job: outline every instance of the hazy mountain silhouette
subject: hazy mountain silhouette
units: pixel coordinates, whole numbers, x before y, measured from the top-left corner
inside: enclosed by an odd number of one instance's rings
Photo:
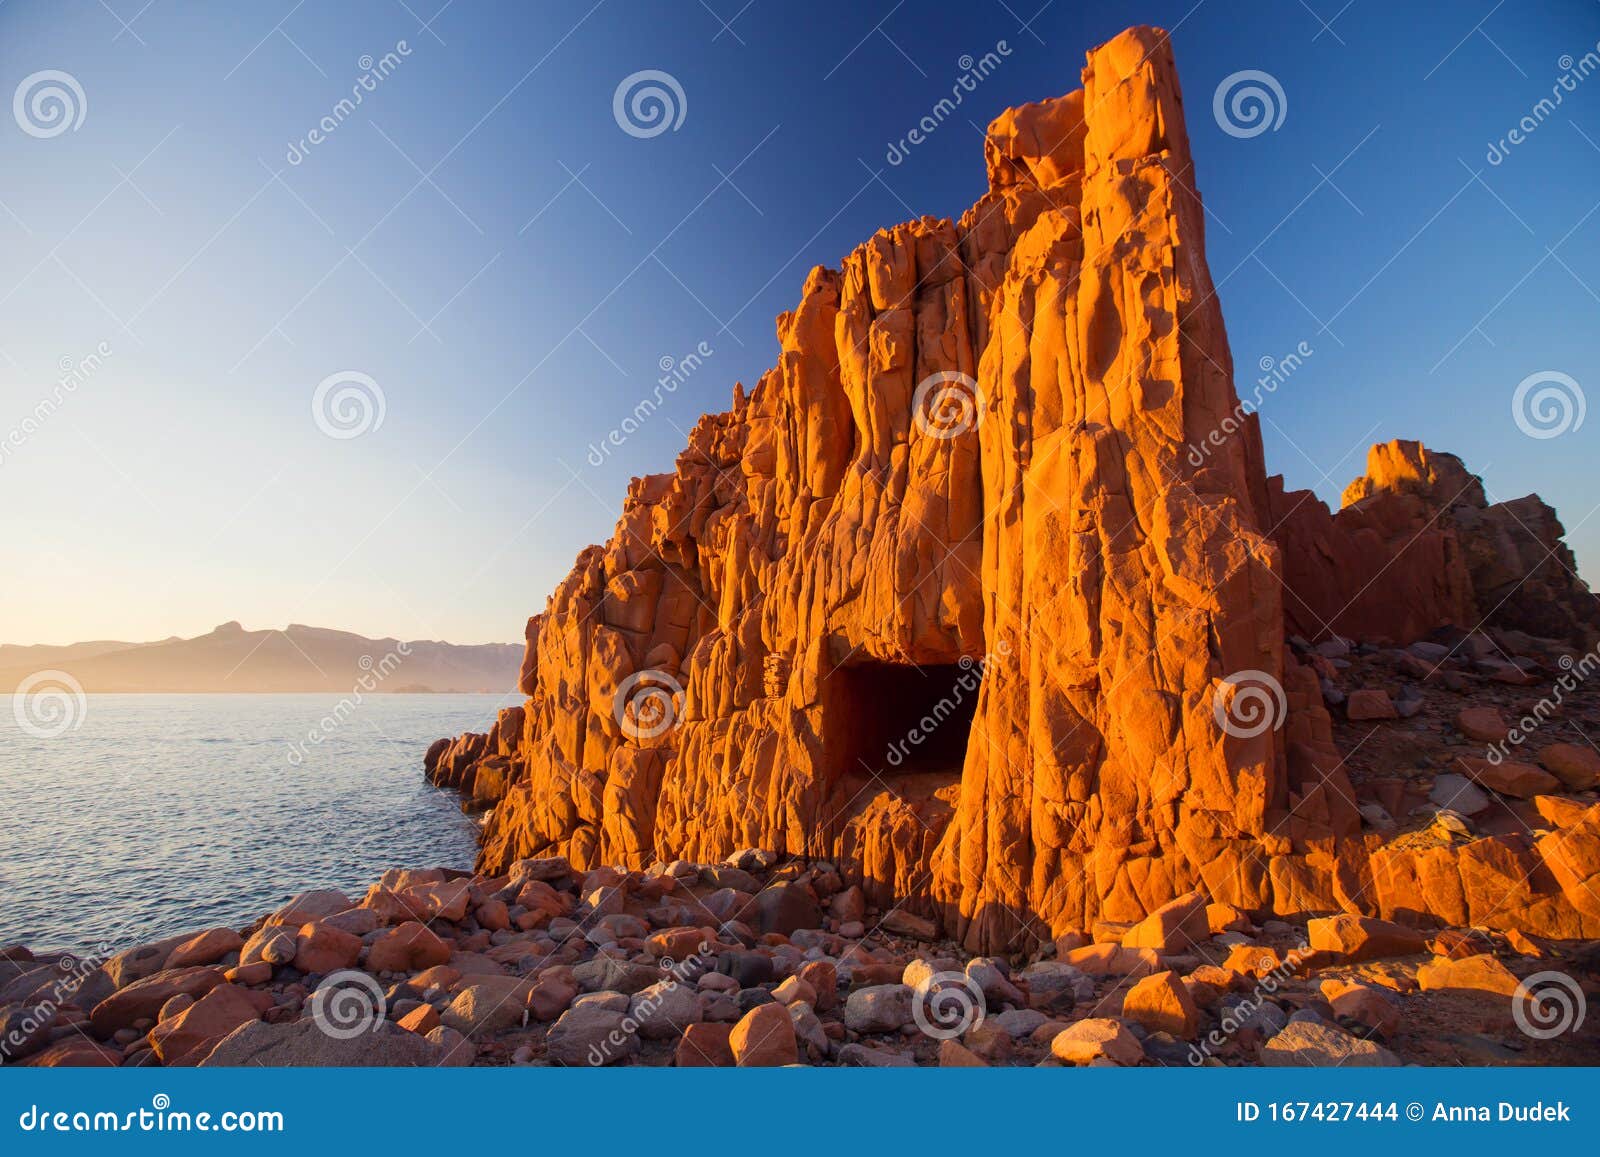
[[[500,692],[515,689],[523,644],[456,645],[444,642],[373,639],[348,632],[293,624],[283,630],[246,631],[238,622],[229,622],[199,637],[142,643],[99,641],[59,646],[0,645],[0,693],[15,688],[30,675],[45,669],[65,670],[89,692],[346,692],[359,685],[364,692]]]

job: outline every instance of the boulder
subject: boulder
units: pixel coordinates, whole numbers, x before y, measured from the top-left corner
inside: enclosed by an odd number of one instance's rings
[[[797,1041],[793,1022],[785,1007],[773,1002],[751,1009],[734,1027],[729,1037],[729,1046],[739,1067],[767,1067],[794,1064],[797,1060]]]
[[[1397,1066],[1402,1062],[1391,1051],[1369,1040],[1362,1039],[1331,1025],[1304,1020],[1289,1021],[1261,1050],[1261,1064],[1271,1067],[1364,1067]]]
[[[449,962],[452,954],[449,946],[422,923],[411,921],[390,928],[371,943],[365,966],[369,972],[414,972]]]
[[[169,969],[216,964],[232,953],[241,950],[245,942],[232,928],[214,928],[186,939],[169,953],[162,968]]]
[[[647,1039],[669,1039],[679,1037],[688,1025],[698,1022],[703,1018],[702,999],[695,987],[674,979],[668,979],[643,988],[632,996],[628,1008],[630,1016],[637,1026],[639,1034]]]
[[[623,1062],[638,1053],[640,1046],[639,1038],[625,1014],[593,1005],[571,1007],[552,1025],[545,1039],[546,1055],[553,1063],[570,1067],[611,1065]]]
[[[658,968],[621,959],[601,952],[590,960],[573,967],[572,974],[584,992],[611,991],[633,994],[662,980],[662,972]]]
[[[914,989],[904,984],[884,984],[865,987],[851,992],[846,1001],[844,1012],[845,1025],[852,1031],[860,1033],[894,1032],[913,1021]]]
[[[382,1019],[370,1031],[351,1036],[333,1037],[322,1031],[314,1020],[304,1019],[287,1023],[252,1021],[235,1029],[198,1062],[201,1067],[437,1067],[443,1059],[442,1050],[424,1038]]]
[[[674,1063],[676,1067],[732,1067],[737,1064],[729,1041],[733,1028],[731,1024],[702,1022],[688,1025],[676,1049]]]
[[[1509,760],[1496,762],[1481,757],[1459,756],[1456,762],[1472,780],[1501,795],[1524,799],[1538,795],[1562,790],[1562,781],[1552,774],[1533,764]]]
[[[1143,1049],[1136,1038],[1120,1021],[1110,1018],[1091,1018],[1074,1023],[1051,1039],[1051,1052],[1057,1058],[1068,1063],[1082,1065],[1102,1060],[1125,1066],[1138,1065],[1144,1058]]]
[[[1460,959],[1438,957],[1422,965],[1417,971],[1417,983],[1423,991],[1443,990],[1470,991],[1501,996],[1511,996],[1517,991],[1519,980],[1506,967],[1490,955],[1482,954]]]
[[[1486,743],[1500,743],[1506,739],[1509,728],[1503,717],[1496,708],[1484,706],[1466,707],[1457,713],[1455,720],[1456,729],[1470,739]]]
[[[281,925],[297,928],[307,923],[345,911],[355,906],[355,902],[338,890],[326,889],[304,892],[294,897],[266,918],[266,925]]]
[[[1426,939],[1422,933],[1414,929],[1388,921],[1345,913],[1333,917],[1310,920],[1307,926],[1307,938],[1311,950],[1335,954],[1346,961],[1353,962],[1417,954],[1427,951]]]
[[[361,938],[320,921],[311,921],[300,927],[296,941],[296,951],[292,961],[293,967],[304,973],[323,975],[354,967],[364,946]]]
[[[156,1018],[164,1005],[176,995],[183,994],[198,998],[224,982],[223,972],[213,967],[190,967],[158,972],[117,991],[95,1006],[89,1017],[96,1035],[105,1040],[121,1029],[131,1027],[136,1021]]]
[[[264,926],[248,938],[241,949],[240,965],[263,963],[270,965],[287,965],[292,961],[298,949],[298,937],[293,929],[280,925],[269,924]]]
[[[163,1019],[149,1032],[149,1040],[162,1064],[168,1066],[193,1066],[206,1057],[219,1042],[240,1026],[260,1019],[273,1004],[271,996],[223,983],[211,990],[169,1019]]]
[[[1399,718],[1399,713],[1386,691],[1379,689],[1358,689],[1350,692],[1345,705],[1346,717],[1354,722],[1393,720]]]
[[[1150,1032],[1165,1032],[1179,1039],[1192,1039],[1198,1032],[1202,1019],[1202,1014],[1185,986],[1174,972],[1164,971],[1141,979],[1125,993],[1121,1018],[1143,1024]]]
[[[484,977],[476,983],[469,984],[457,993],[451,1003],[440,1015],[441,1023],[466,1036],[481,1039],[521,1023],[534,987],[533,983],[520,978],[506,977]]]
[[[821,908],[810,885],[791,882],[774,884],[760,891],[756,896],[754,906],[754,923],[759,932],[789,936],[802,929],[819,928],[822,923]]]
[[[1564,742],[1548,745],[1538,753],[1538,761],[1570,791],[1586,791],[1600,786],[1600,753],[1589,747]]]

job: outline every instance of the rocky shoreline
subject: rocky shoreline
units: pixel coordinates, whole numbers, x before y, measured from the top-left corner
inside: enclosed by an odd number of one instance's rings
[[[389,872],[358,901],[335,891],[307,892],[246,929],[216,928],[130,949],[100,962],[12,947],[0,951],[0,1060],[31,1066],[448,1065],[846,1066],[1600,1064],[1600,1035],[1580,1032],[1582,1011],[1600,976],[1600,946],[1462,929],[1429,933],[1352,913],[1309,920],[1260,919],[1195,893],[1165,905],[1140,922],[1045,940],[1026,956],[971,956],[905,909],[876,910],[832,865],[746,850],[719,864],[659,863],[638,872],[606,867],[578,873],[561,857],[524,860],[494,878],[441,869]]]

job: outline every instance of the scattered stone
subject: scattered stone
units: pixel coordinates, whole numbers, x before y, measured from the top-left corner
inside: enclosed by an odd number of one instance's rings
[[[238,1027],[258,1020],[273,1004],[271,996],[224,983],[212,989],[170,1018],[161,1020],[149,1033],[149,1039],[160,1062],[167,1067],[193,1066],[203,1059],[225,1038]]]
[[[678,1067],[734,1067],[736,1062],[730,1042],[733,1025],[703,1022],[688,1025],[677,1046],[674,1063]]]
[[[477,1048],[468,1036],[447,1025],[441,1024],[430,1030],[424,1038],[440,1050],[441,1058],[438,1062],[439,1067],[468,1067],[473,1064],[477,1054]]]
[[[485,982],[472,984],[461,989],[439,1018],[444,1025],[464,1035],[482,1039],[523,1022],[524,1012],[533,987],[530,982],[517,978],[493,978],[501,983],[492,983],[485,977]]]
[[[364,942],[358,937],[319,921],[312,921],[303,925],[298,931],[296,952],[291,965],[302,973],[324,975],[353,967],[359,958]]]
[[[858,989],[850,993],[845,1003],[844,1018],[847,1029],[860,1033],[894,1032],[913,1021],[914,989],[904,984],[884,984]]]
[[[1139,978],[1159,970],[1159,955],[1155,950],[1148,948],[1128,948],[1105,944],[1097,944],[1068,952],[1063,961],[1085,975],[1093,977],[1124,976]]]
[[[223,972],[213,967],[192,967],[154,973],[112,994],[95,1006],[90,1015],[90,1021],[97,1036],[105,1040],[120,1028],[137,1027],[137,1022],[147,1019],[153,1022],[163,1006],[173,997],[181,993],[198,998],[224,982]]]
[[[1436,777],[1429,796],[1430,800],[1440,807],[1466,815],[1477,815],[1490,807],[1492,801],[1488,794],[1479,788],[1466,776],[1447,772]]]
[[[640,1052],[640,1038],[627,1022],[627,1015],[593,1005],[572,1007],[554,1023],[545,1038],[546,1054],[553,1063],[571,1067],[612,1065],[626,1060]]]
[[[755,925],[761,933],[773,932],[788,936],[799,930],[819,927],[822,921],[820,907],[809,885],[791,882],[772,885],[758,892],[755,901]]]
[[[440,1013],[430,1005],[422,1004],[396,1020],[397,1026],[417,1034],[424,1036],[441,1023]]]
[[[1122,1018],[1139,1022],[1152,1032],[1164,1032],[1186,1040],[1194,1038],[1200,1026],[1202,1014],[1185,986],[1173,972],[1165,971],[1140,979],[1125,995],[1122,1010]]]
[[[244,1024],[228,1035],[199,1063],[201,1067],[289,1066],[296,1067],[434,1067],[444,1058],[439,1046],[386,1020],[378,1020],[371,1031],[347,1037],[333,1037],[324,1032],[315,1021],[309,1018],[293,1022],[276,1024],[258,1020]]]
[[[1261,1051],[1261,1064],[1274,1067],[1371,1067],[1400,1065],[1400,1059],[1387,1049],[1369,1040],[1360,1039],[1334,1026],[1303,1020],[1290,1023],[1268,1041]]]
[[[384,932],[370,945],[365,966],[371,972],[417,972],[433,966],[448,963],[452,954],[449,946],[422,923],[410,920]]]
[[[240,949],[240,965],[263,963],[271,965],[287,965],[292,961],[298,949],[298,940],[293,930],[282,926],[269,924],[264,926],[249,938]]]
[[[1538,753],[1538,761],[1570,791],[1586,791],[1600,786],[1600,753],[1591,748],[1563,742],[1547,746]]]
[[[1356,1022],[1388,1038],[1398,1031],[1401,1023],[1400,1011],[1393,1001],[1374,986],[1330,979],[1322,982],[1320,991],[1328,1001],[1335,1016]]]
[[[1499,743],[1506,739],[1508,726],[1498,710],[1487,706],[1475,706],[1462,709],[1457,715],[1455,721],[1456,728],[1469,739],[1487,743]]]
[[[1517,991],[1519,981],[1509,970],[1492,956],[1483,954],[1461,959],[1439,957],[1421,966],[1417,973],[1417,983],[1423,991],[1440,990],[1474,991],[1509,997]]]
[[[230,954],[240,950],[245,942],[232,928],[214,928],[196,935],[184,941],[171,951],[162,968],[166,970],[187,967],[217,964]]]
[[[304,892],[296,896],[266,918],[266,925],[284,925],[294,929],[312,921],[327,917],[354,907],[356,903],[343,893],[336,890],[327,889]]]
[[[1118,1065],[1129,1066],[1136,1065],[1145,1058],[1141,1044],[1120,1021],[1109,1018],[1091,1018],[1076,1023],[1054,1037],[1051,1042],[1051,1052],[1056,1058],[1069,1063],[1082,1065],[1101,1060],[1108,1060]]]
[[[1391,720],[1399,717],[1399,713],[1386,691],[1379,689],[1361,689],[1350,692],[1346,704],[1346,717],[1352,721],[1372,721]]]
[[[1332,917],[1310,920],[1307,926],[1308,943],[1313,951],[1333,953],[1350,962],[1411,955],[1426,952],[1426,939],[1419,931],[1392,922],[1348,913]]]
[[[947,1038],[940,1041],[938,1057],[940,1067],[988,1067],[988,1062],[977,1055],[953,1038]]]
[[[1023,1039],[1028,1037],[1042,1024],[1046,1023],[1049,1018],[1042,1012],[1035,1009],[1019,1008],[1007,1010],[991,1017],[987,1017],[985,1023],[991,1023],[1014,1039]]]
[[[1202,893],[1192,892],[1158,908],[1121,937],[1121,947],[1129,949],[1148,949],[1160,953],[1188,952],[1206,941],[1211,934],[1207,911],[1207,901]]]
[[[923,941],[931,941],[937,939],[938,927],[934,922],[897,908],[887,914],[881,922],[881,929],[891,934]]]
[[[704,1015],[701,996],[693,986],[670,978],[640,990],[632,997],[629,1007],[629,1014],[638,1027],[639,1033],[647,1039],[665,1039],[679,1037],[687,1026],[700,1021]]]
[[[1562,780],[1533,764],[1513,761],[1503,761],[1496,763],[1481,757],[1460,756],[1457,761],[1472,779],[1501,795],[1524,799],[1540,794],[1557,792],[1563,789]]]
[[[797,1059],[797,1043],[794,1024],[787,1010],[774,1002],[758,1006],[746,1013],[730,1033],[729,1046],[739,1067],[767,1067],[794,1064]]]
[[[837,1058],[839,1065],[851,1067],[914,1067],[916,1063],[913,1054],[881,1047],[870,1047],[862,1043],[850,1043],[840,1049]]]

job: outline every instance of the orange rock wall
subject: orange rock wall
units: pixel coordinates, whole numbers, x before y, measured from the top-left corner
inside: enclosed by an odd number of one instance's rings
[[[672,472],[634,480],[612,539],[585,552],[528,628],[522,707],[507,709],[490,732],[429,751],[429,773],[492,806],[479,865],[494,872],[522,856],[562,852],[578,866],[719,858],[746,846],[836,859],[878,905],[904,901],[980,949],[1018,948],[1098,920],[1131,921],[1194,887],[1245,909],[1375,911],[1418,903],[1410,860],[1371,867],[1314,675],[1285,657],[1286,580],[1318,600],[1317,564],[1290,563],[1266,532],[1287,496],[1268,485],[1253,423],[1193,465],[1188,452],[1238,411],[1228,344],[1208,266],[1177,77],[1165,33],[1136,27],[1089,54],[1082,92],[1001,114],[985,142],[990,191],[956,223],[926,217],[876,234],[834,269],[812,269],[796,309],[778,318],[779,363],[724,413],[702,417]],[[964,759],[909,771],[862,739],[931,672],[983,672]],[[1287,726],[1243,735],[1217,725],[1241,671],[1261,674],[1286,688]],[[1439,577],[1428,577],[1400,634],[1465,601],[1443,543]],[[1324,511],[1287,541],[1336,556],[1348,537]],[[1550,923],[1589,926],[1555,888]]]

